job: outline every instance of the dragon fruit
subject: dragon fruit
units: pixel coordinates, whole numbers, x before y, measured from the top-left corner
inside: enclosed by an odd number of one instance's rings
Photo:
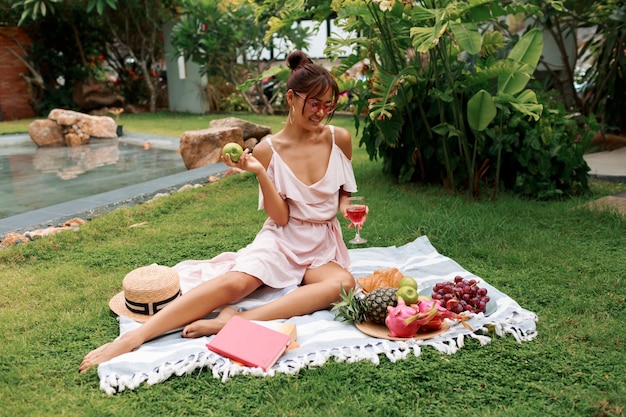
[[[472,330],[465,322],[469,317],[454,313],[442,306],[438,300],[426,299],[420,299],[416,304],[410,305],[406,305],[403,299],[399,297],[397,307],[389,307],[385,324],[389,328],[391,337],[410,338],[414,337],[418,331],[433,331],[441,328],[445,318],[461,321],[462,325]]]
[[[389,306],[385,324],[390,331],[390,337],[411,338],[416,334],[419,328],[420,324],[419,322],[411,321],[408,320],[420,313],[419,312],[416,305],[406,305],[402,298],[398,298],[398,304],[394,307]]]

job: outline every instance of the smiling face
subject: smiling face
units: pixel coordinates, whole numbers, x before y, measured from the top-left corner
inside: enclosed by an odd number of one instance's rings
[[[302,92],[297,92],[289,89],[288,96],[290,103],[293,107],[294,113],[292,117],[305,127],[318,127],[326,117],[331,118],[336,107],[335,97],[331,88],[327,88],[325,92],[315,95]]]
[[[291,71],[286,87],[286,94],[290,112],[290,120],[304,128],[317,128],[324,119],[328,121],[332,118],[339,93],[338,85],[329,71],[320,65],[315,64],[305,55],[298,50],[288,56],[288,65]]]

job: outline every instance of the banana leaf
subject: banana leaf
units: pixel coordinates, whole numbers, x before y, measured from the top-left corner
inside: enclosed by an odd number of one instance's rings
[[[521,91],[525,88],[537,65],[542,53],[543,47],[543,39],[541,31],[537,29],[532,29],[523,36],[510,52],[508,59],[514,62],[523,64],[510,73],[499,77],[498,84],[498,93],[504,93],[513,95]]]
[[[481,49],[481,36],[476,25],[473,23],[462,23],[450,22],[450,29],[455,39],[463,50],[467,51],[470,54],[475,55],[479,53]]]
[[[497,111],[493,98],[486,90],[481,90],[473,96],[468,102],[467,109],[467,114],[468,122],[471,128],[476,131],[481,131],[487,128],[494,119],[496,117]]]

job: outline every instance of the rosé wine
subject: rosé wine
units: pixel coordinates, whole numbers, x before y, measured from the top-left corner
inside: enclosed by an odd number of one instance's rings
[[[365,197],[361,196],[351,196],[347,198],[346,217],[350,220],[352,224],[356,226],[356,234],[354,238],[348,242],[354,244],[360,244],[368,242],[360,236],[360,230],[365,220],[365,217],[368,211]]]
[[[353,224],[357,225],[361,225],[363,222],[366,212],[366,206],[352,206],[347,209],[347,217]]]

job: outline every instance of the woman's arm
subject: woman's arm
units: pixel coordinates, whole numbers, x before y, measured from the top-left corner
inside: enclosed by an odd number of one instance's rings
[[[348,199],[351,195],[351,194],[352,193],[344,191],[342,187],[339,191],[339,210],[343,217],[347,219],[347,215]]]
[[[345,128],[335,127],[335,140],[337,145],[342,151],[348,159],[352,159],[352,144],[351,137],[350,133]],[[339,211],[346,220],[347,218],[348,199],[351,195],[351,193],[346,191],[341,188],[339,192]],[[363,220],[363,224],[366,220],[366,216]],[[366,211],[369,212],[369,207]]]
[[[352,158],[352,146],[351,135],[346,129],[335,126],[335,142],[349,160]],[[348,198],[352,193],[345,191],[342,187],[339,192],[339,210],[343,217],[347,219],[347,214]]]
[[[335,142],[345,155],[348,159],[352,160],[352,139],[350,134],[347,129],[335,126]]]
[[[255,146],[253,153],[246,149],[235,164],[232,162],[229,155],[224,156],[224,162],[229,166],[239,168],[246,171],[254,173],[257,177],[264,201],[264,209],[268,216],[272,218],[277,224],[282,225],[287,224],[289,216],[289,210],[287,202],[280,196],[270,179],[267,170],[272,154],[272,150],[266,142],[262,142]]]
[[[259,162],[260,167],[255,166],[250,171],[256,174],[263,197],[264,205],[264,209],[268,216],[274,220],[279,225],[283,225],[287,224],[289,217],[289,210],[287,202],[280,195],[271,181],[267,171],[272,155],[272,150],[267,142],[260,142],[254,149],[253,154],[248,157]]]

